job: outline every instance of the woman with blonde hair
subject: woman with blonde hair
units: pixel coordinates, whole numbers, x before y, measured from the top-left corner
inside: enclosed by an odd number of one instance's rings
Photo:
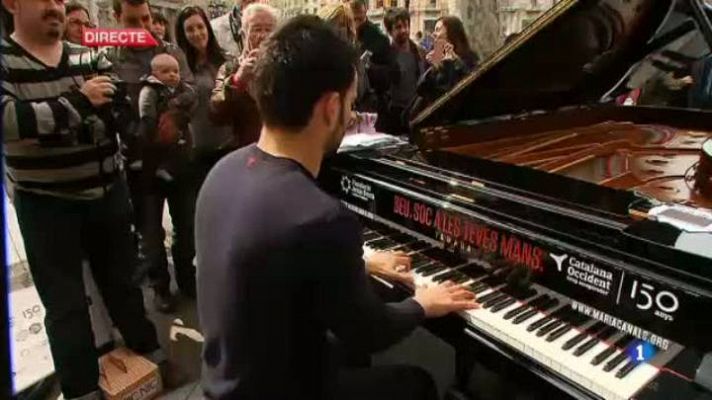
[[[340,3],[338,4],[331,4],[323,7],[317,12],[317,16],[332,26],[341,36],[345,40],[355,46],[357,46],[356,26],[351,8],[349,3]],[[360,58],[357,67],[358,82],[357,93],[357,99],[355,104],[355,108],[360,111],[366,111],[366,104],[370,94],[370,88],[366,71],[365,59],[369,58],[365,53]]]

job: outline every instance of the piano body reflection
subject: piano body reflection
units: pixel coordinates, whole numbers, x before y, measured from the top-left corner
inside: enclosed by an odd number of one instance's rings
[[[708,51],[705,36],[712,42],[712,29],[698,1],[648,0],[563,0],[412,121],[412,143],[338,154],[322,170],[321,183],[363,219],[365,247],[372,249],[398,249],[411,253],[417,283],[451,280],[470,287],[484,307],[431,323],[431,330],[456,347],[460,380],[468,374],[468,355],[499,357],[521,367],[571,397],[591,399],[693,399],[711,395],[710,390],[694,382],[701,359],[712,350],[712,186],[712,113],[696,110],[614,105],[609,101],[622,92],[635,66],[640,66],[650,54],[680,40],[700,40],[702,52]],[[382,295],[393,298],[408,295],[408,289],[378,279]]]

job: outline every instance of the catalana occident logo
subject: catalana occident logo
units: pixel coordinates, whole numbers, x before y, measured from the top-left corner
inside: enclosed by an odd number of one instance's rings
[[[557,254],[549,254],[556,264],[558,272],[566,274],[566,280],[576,285],[605,296],[609,294],[612,287],[614,276],[612,272],[605,268],[581,257],[567,254],[555,255]]]
[[[341,187],[342,191],[348,194],[350,193],[352,186],[351,180],[348,176],[344,175],[341,179]]]
[[[93,29],[84,29],[82,36],[82,45],[89,47],[98,47],[111,46],[139,48],[154,47],[158,45],[157,41],[149,31],[145,29],[133,28],[121,29],[99,28]]]
[[[562,273],[563,264],[565,260],[569,257],[567,254],[559,255],[550,254],[551,258],[556,262],[557,266],[557,270]]]

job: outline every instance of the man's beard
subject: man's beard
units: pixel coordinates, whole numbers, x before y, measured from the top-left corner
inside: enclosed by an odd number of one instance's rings
[[[325,158],[331,157],[336,154],[339,148],[344,137],[346,130],[345,114],[346,115],[345,109],[342,104],[341,110],[339,116],[339,122],[335,128],[334,128],[329,136],[331,140],[327,145],[325,149]]]

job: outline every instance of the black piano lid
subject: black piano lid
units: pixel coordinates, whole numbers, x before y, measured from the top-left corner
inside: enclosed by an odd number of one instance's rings
[[[539,110],[553,110],[564,106],[594,104],[618,84],[636,62],[641,60],[651,52],[650,44],[673,30],[669,25],[674,24],[683,29],[690,24],[690,19],[677,21],[670,16],[684,14],[692,17],[708,42],[712,44],[712,29],[704,12],[694,13],[694,9],[703,10],[701,0],[562,0],[534,22],[509,44],[501,48],[481,64],[479,68],[414,118],[411,125],[417,136],[420,128],[438,126]]]
[[[625,82],[636,64],[661,47],[695,28],[699,30],[708,47],[712,49],[712,27],[708,18],[709,8],[700,0],[562,0],[533,23],[514,40],[497,51],[461,82],[410,121],[414,140],[431,166],[470,175],[475,180],[481,179],[492,186],[551,200],[557,204],[580,209],[595,210],[628,220],[629,228],[623,235],[631,235],[667,254],[657,259],[663,264],[675,265],[674,259],[699,266],[694,273],[712,279],[712,269],[704,267],[710,257],[672,249],[673,243],[659,239],[655,228],[646,223],[646,229],[638,229],[627,211],[638,206],[642,212],[655,204],[633,192],[611,189],[565,177],[516,166],[442,152],[437,149],[465,144],[515,131],[534,133],[552,125],[576,127],[613,120],[647,124],[659,124],[706,130],[712,125],[712,112],[653,107],[621,107],[599,104]],[[551,186],[573,189],[552,195]],[[663,232],[669,228],[646,220]]]

